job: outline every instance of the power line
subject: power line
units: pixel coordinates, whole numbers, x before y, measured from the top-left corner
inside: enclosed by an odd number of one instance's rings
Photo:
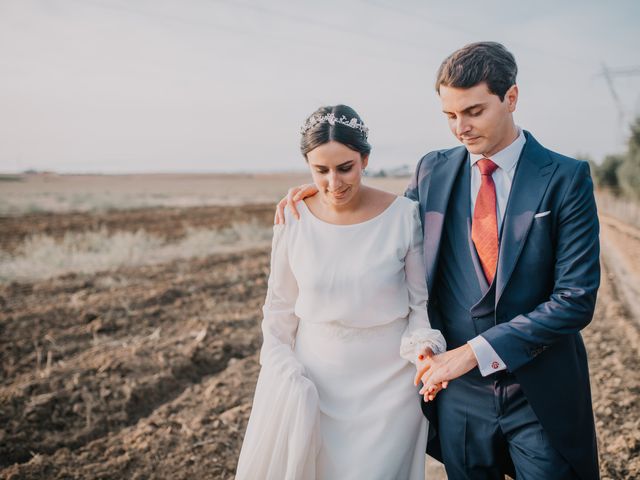
[[[596,75],[604,77],[616,108],[618,112],[618,127],[622,137],[625,137],[627,111],[621,101],[614,84],[614,77],[640,75],[640,66],[612,69],[608,68],[606,64],[602,63],[602,70]]]
[[[486,38],[487,34],[486,30],[473,30],[450,24],[440,21],[435,21],[432,17],[428,17],[418,12],[400,8],[399,9],[398,4],[390,4],[383,1],[375,0],[364,0],[367,4],[412,18],[414,20],[420,20],[445,29],[478,38]],[[566,55],[561,55],[554,51],[545,50],[517,40],[511,40],[508,45],[518,46],[522,48],[548,57],[552,57],[565,62],[569,61],[584,68],[591,68],[593,62],[585,58]]]
[[[318,36],[295,37],[252,29],[233,26],[207,19],[194,19],[152,11],[142,8],[128,5],[110,3],[99,0],[75,0],[84,5],[89,4],[103,9],[121,12],[171,23],[204,28],[211,28],[246,37],[252,37],[261,41],[266,40],[289,46],[295,46],[304,45],[326,51],[336,51],[324,41],[318,41]],[[265,14],[298,22],[327,30],[335,31],[345,35],[355,35],[375,40],[384,44],[394,43],[412,47],[417,50],[424,51],[422,46],[391,37],[379,36],[366,32],[354,30],[346,30],[338,25],[288,13],[253,4],[231,0],[215,0],[215,3],[225,4],[232,7],[249,9],[261,15]],[[360,58],[367,57],[372,59],[415,64],[412,57],[403,58],[398,55],[389,55],[370,49],[358,53]]]
[[[611,68],[607,69],[608,75],[621,76],[634,76],[640,74],[640,66],[635,67],[631,67],[612,69]],[[605,75],[604,71],[598,75]]]

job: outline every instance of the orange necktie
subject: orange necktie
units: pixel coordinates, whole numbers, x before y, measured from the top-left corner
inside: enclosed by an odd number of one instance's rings
[[[490,285],[494,278],[496,270],[498,257],[498,229],[496,207],[496,192],[492,174],[498,167],[495,163],[488,159],[484,158],[477,162],[481,175],[481,185],[476,199],[472,224],[472,239],[477,251],[486,279]]]

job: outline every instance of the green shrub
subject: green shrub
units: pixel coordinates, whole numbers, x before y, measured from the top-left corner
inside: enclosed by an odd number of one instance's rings
[[[631,126],[631,134],[628,143],[628,150],[620,167],[618,176],[621,189],[624,195],[633,199],[640,200],[640,118],[639,116]]]
[[[601,188],[606,188],[610,190],[615,194],[616,194],[620,191],[619,170],[625,159],[623,155],[616,154],[618,155],[607,155],[601,165],[592,167],[592,170],[597,186]]]

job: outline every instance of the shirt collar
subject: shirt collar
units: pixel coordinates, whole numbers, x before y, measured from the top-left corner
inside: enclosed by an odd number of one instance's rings
[[[500,168],[507,172],[515,168],[526,141],[523,131],[519,126],[518,128],[519,136],[508,146],[490,157],[491,160]],[[473,167],[477,161],[486,157],[480,154],[474,154],[470,153],[470,165]]]

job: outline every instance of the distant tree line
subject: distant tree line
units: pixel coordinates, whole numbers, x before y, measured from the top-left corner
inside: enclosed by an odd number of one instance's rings
[[[640,118],[639,116],[631,126],[631,134],[628,141],[627,151],[622,154],[615,154],[606,156],[602,163],[598,165],[591,160],[587,158],[589,160],[593,177],[598,188],[607,189],[617,196],[621,196],[635,200],[640,200]]]

